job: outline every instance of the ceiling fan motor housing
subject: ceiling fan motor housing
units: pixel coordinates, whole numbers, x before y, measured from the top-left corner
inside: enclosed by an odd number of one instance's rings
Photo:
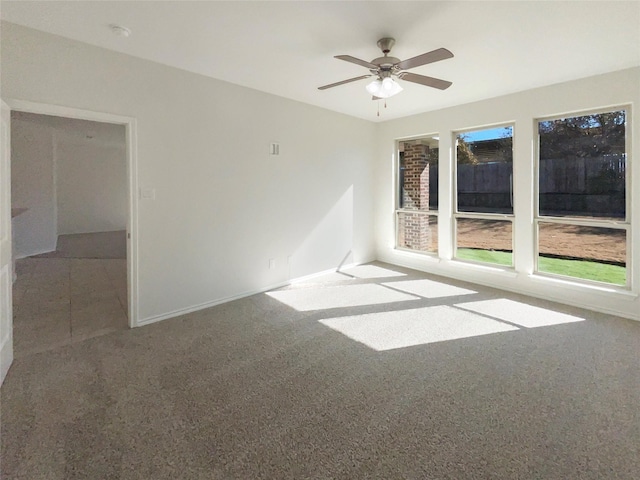
[[[398,63],[401,61],[398,58],[389,56],[382,56],[384,57],[379,57],[369,62],[375,65],[382,69],[392,69],[393,65]]]
[[[378,40],[377,44],[382,51],[385,55],[389,53],[394,45],[395,43],[395,39],[390,37],[386,37],[379,40]]]
[[[399,58],[388,56],[388,54],[395,43],[395,39],[390,37],[385,37],[378,40],[377,44],[382,51],[384,56],[373,59],[370,63],[378,66],[378,69],[370,69],[371,73],[380,76],[380,78],[385,78],[391,76],[392,73],[395,73],[393,66],[401,61]]]

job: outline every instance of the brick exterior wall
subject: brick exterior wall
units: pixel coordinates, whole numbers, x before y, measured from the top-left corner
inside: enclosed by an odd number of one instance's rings
[[[404,143],[404,182],[402,186],[403,198],[403,208],[412,210],[429,211],[429,167],[428,162],[429,146],[418,143],[408,143]],[[429,216],[409,213],[400,216],[398,228],[398,244],[406,248],[421,251],[431,251],[432,233],[429,227]]]

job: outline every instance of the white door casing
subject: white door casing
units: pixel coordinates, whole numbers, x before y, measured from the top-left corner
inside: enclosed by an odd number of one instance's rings
[[[5,98],[11,111],[25,112],[43,115],[48,115],[92,121],[124,125],[126,129],[127,169],[128,183],[128,210],[127,233],[127,266],[128,288],[128,310],[129,326],[133,328],[138,326],[138,282],[137,267],[138,263],[137,224],[137,207],[139,187],[137,180],[137,123],[135,118],[56,105],[45,104],[24,100]]]
[[[13,278],[12,263],[11,223],[10,162],[10,111],[9,106],[1,100],[0,164],[0,386],[4,380],[13,360],[12,287]]]

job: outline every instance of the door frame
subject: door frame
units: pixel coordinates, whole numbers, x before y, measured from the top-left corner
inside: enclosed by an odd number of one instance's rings
[[[10,195],[11,185],[10,172],[11,168],[10,151],[11,138],[10,133],[11,124],[10,117],[10,108],[5,102],[0,100],[2,115],[2,129],[0,141],[0,220],[2,228],[0,228],[0,386],[3,382],[13,361],[13,322],[12,299],[13,266]]]
[[[127,240],[127,273],[128,295],[128,322],[130,328],[137,327],[139,318],[138,297],[138,195],[139,189],[137,171],[137,122],[136,118],[68,107],[7,98],[3,98],[4,102],[9,105],[11,111],[15,111],[85,120],[122,125],[126,128],[126,148],[128,199]]]

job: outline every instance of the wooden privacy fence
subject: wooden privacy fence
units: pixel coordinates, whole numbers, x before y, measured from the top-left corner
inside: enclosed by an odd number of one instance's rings
[[[597,157],[572,157],[557,159],[541,159],[539,170],[540,211],[544,214],[580,214],[625,217],[625,179],[626,159],[624,153]],[[458,208],[462,211],[492,211],[499,212],[510,211],[512,207],[511,183],[512,163],[487,163],[474,165],[469,164],[457,165]],[[437,190],[437,166],[430,166],[430,190],[432,196]]]
[[[503,213],[511,212],[512,206],[511,183],[512,163],[481,163],[476,165],[468,164],[457,165],[458,209],[461,211],[477,211]]]

